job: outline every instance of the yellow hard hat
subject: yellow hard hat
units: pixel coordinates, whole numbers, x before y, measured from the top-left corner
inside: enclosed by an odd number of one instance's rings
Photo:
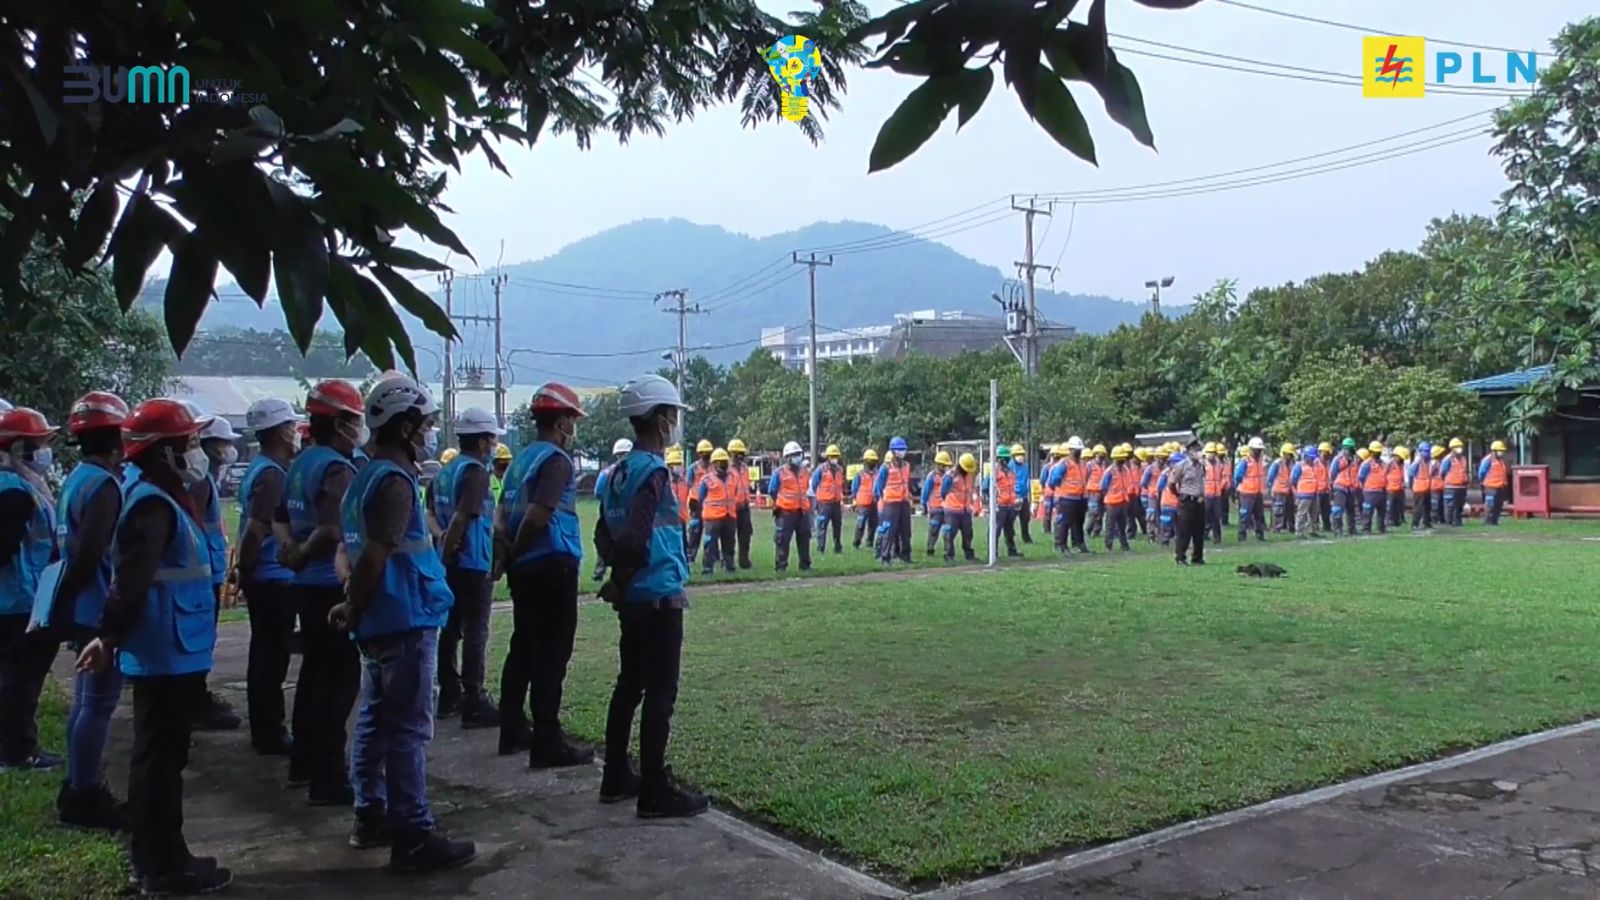
[[[875,449],[868,448],[863,455],[863,460],[866,462],[879,462],[879,455]]]
[[[977,459],[970,453],[963,453],[959,459],[959,464],[961,469],[970,474],[976,472],[977,468]]]
[[[440,455],[439,460],[441,464],[448,464],[460,455],[458,448],[448,448]]]
[[[1333,445],[1330,442],[1324,441],[1318,445],[1319,452],[1328,453],[1333,453],[1334,451]]]
[[[1496,452],[1504,452],[1508,449],[1506,444],[1501,440],[1496,440],[1492,442],[1490,449]]]
[[[1449,446],[1449,449],[1463,449],[1465,445],[1463,441],[1459,438],[1453,438],[1448,442]]]
[[[1064,444],[1060,444],[1050,445],[1049,451],[1051,456],[1057,458],[1064,456],[1066,452]]]
[[[1106,445],[1097,443],[1093,449],[1093,454],[1097,456],[1105,456],[1107,453]]]
[[[1159,459],[1168,459],[1171,455],[1171,449],[1165,444],[1155,449],[1155,456]]]
[[[1362,460],[1369,460],[1372,454],[1367,448],[1358,448],[1356,455]]]
[[[497,445],[494,455],[495,461],[509,461],[513,459],[513,454],[510,448],[507,444],[501,443]]]
[[[1125,445],[1118,445],[1110,451],[1111,458],[1115,461],[1125,460],[1129,458],[1130,452]]]
[[[1409,460],[1411,456],[1411,452],[1409,448],[1402,445],[1394,448],[1393,454],[1403,460]]]
[[[1144,446],[1134,448],[1133,454],[1138,460],[1143,461],[1147,460],[1149,457],[1149,451]]]
[[[731,458],[726,449],[718,448],[711,453],[711,462],[731,462]]]
[[[672,447],[667,450],[665,454],[665,463],[670,466],[681,466],[684,461],[682,448]]]
[[[1379,441],[1375,440],[1368,444],[1367,448],[1370,452],[1375,454],[1383,452],[1385,446]]]
[[[954,464],[953,460],[949,452],[941,450],[936,455],[934,460],[936,465],[950,466]]]
[[[1442,458],[1447,452],[1446,448],[1442,445],[1433,445],[1431,452],[1432,458],[1436,460]]]
[[[1013,445],[1011,448],[1012,459],[1025,458],[1027,451],[1023,444],[1018,443]]]
[[[736,438],[729,441],[727,449],[730,454],[745,454],[748,452],[745,443],[740,439]]]
[[[826,458],[837,459],[841,457],[841,453],[840,448],[836,445],[828,445],[824,454]]]
[[[701,439],[696,446],[696,452],[699,454],[711,453],[713,449],[713,444],[707,439]]]
[[[1294,444],[1286,442],[1280,446],[1280,454],[1286,456],[1291,456],[1295,454],[1296,448]]]

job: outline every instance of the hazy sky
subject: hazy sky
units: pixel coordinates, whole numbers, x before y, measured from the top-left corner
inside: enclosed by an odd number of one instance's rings
[[[983,110],[958,135],[953,117],[917,155],[887,172],[867,175],[868,154],[879,127],[917,80],[880,71],[852,71],[843,110],[826,123],[826,142],[814,148],[787,122],[744,131],[733,107],[712,109],[660,138],[637,138],[625,147],[603,138],[585,153],[568,137],[545,139],[532,151],[501,150],[514,179],[473,161],[446,195],[457,214],[450,222],[486,267],[494,262],[502,239],[506,263],[540,258],[592,233],[642,218],[679,217],[757,236],[788,230],[772,212],[784,208],[793,227],[819,220],[854,219],[909,229],[1006,195],[1091,190],[1184,179],[1319,153],[1490,109],[1500,101],[1492,97],[1430,95],[1420,100],[1363,100],[1360,88],[1239,73],[1126,54],[1143,88],[1158,150],[1152,153],[1109,120],[1091,89],[1072,86],[1098,141],[1099,168],[1070,157],[1029,120],[999,78]],[[1429,219],[1454,212],[1488,212],[1505,183],[1485,136],[1433,150],[1279,184],[1171,199],[1080,205],[1067,247],[1070,205],[1060,205],[1038,252],[1046,263],[1062,259],[1057,289],[1138,299],[1145,278],[1176,275],[1175,296],[1186,297],[1221,278],[1237,278],[1244,289],[1358,266],[1384,249],[1415,247]],[[1189,10],[1165,13],[1125,0],[1110,0],[1110,32],[1267,62],[1355,74],[1360,63],[1362,34],[1207,1]],[[1593,0],[1541,0],[1519,4],[1472,0],[1249,0],[1262,6],[1428,38],[1429,86],[1434,51],[1450,40],[1542,50],[1563,24],[1594,10]],[[1021,215],[935,238],[982,262],[1007,268],[1022,255]],[[1485,71],[1504,73],[1504,54],[1484,51]],[[874,253],[846,256],[847,265],[874,265]],[[1388,145],[1412,142],[1473,124],[1469,122]],[[1164,53],[1171,51],[1114,39],[1112,44]],[[792,0],[772,10],[806,5]]]

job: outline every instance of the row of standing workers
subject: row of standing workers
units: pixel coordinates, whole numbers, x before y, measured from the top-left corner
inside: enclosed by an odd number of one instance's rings
[[[577,622],[577,584],[583,556],[572,449],[582,405],[570,387],[547,383],[531,402],[537,438],[510,460],[497,502],[489,473],[502,432],[492,415],[467,409],[455,423],[461,446],[425,493],[419,463],[433,457],[437,405],[424,385],[390,371],[364,397],[346,381],[319,382],[308,394],[304,421],[284,399],[258,400],[245,419],[261,448],[239,485],[240,524],[231,564],[216,482],[238,434],[186,401],[158,397],[132,408],[111,393],[90,393],[74,405],[66,428],[81,457],[55,497],[49,481],[58,429],[33,409],[0,407],[0,678],[0,762],[9,770],[47,770],[63,761],[39,746],[36,720],[42,686],[63,643],[76,651],[78,671],[67,726],[67,775],[57,802],[62,824],[129,834],[136,881],[146,895],[182,896],[221,890],[233,877],[216,859],[192,855],[183,834],[183,778],[196,720],[205,710],[223,599],[235,585],[249,608],[247,697],[251,747],[261,756],[288,756],[288,785],[305,788],[311,806],[354,807],[353,849],[388,847],[394,871],[423,872],[461,865],[475,857],[476,846],[438,832],[426,793],[426,756],[437,714],[463,710],[463,727],[499,724],[501,754],[527,752],[530,768],[583,765],[595,750],[563,734],[558,715]],[[611,572],[599,595],[618,611],[620,666],[608,716],[601,802],[635,800],[640,817],[688,816],[706,810],[706,798],[676,782],[664,760],[677,690],[686,594],[683,526],[661,453],[675,441],[682,400],[666,380],[648,375],[622,389],[622,408],[635,427],[634,448],[614,469],[592,539]],[[486,716],[483,683],[491,585],[504,574],[510,581],[514,621],[498,710]],[[104,777],[109,725],[127,682],[134,696],[128,803],[118,803]],[[302,658],[292,717],[282,695],[297,618]],[[634,715],[642,705],[638,766],[629,755]]]

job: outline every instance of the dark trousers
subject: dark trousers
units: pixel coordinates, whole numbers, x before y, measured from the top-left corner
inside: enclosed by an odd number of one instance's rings
[[[959,511],[946,510],[943,515],[943,523],[941,529],[944,545],[944,558],[948,561],[955,560],[955,539],[959,536],[964,556],[968,561],[975,558],[972,542],[973,531],[971,513],[965,510]]]
[[[776,553],[776,571],[787,571],[791,540],[797,545],[801,571],[808,570],[811,566],[811,550],[812,526],[810,514],[804,510],[781,510],[777,512],[775,533]]]
[[[1468,491],[1466,487],[1446,487],[1444,502],[1446,520],[1446,524],[1456,527],[1462,527]]]
[[[487,701],[486,678],[487,642],[489,638],[493,585],[487,572],[452,567],[447,570],[447,583],[454,596],[454,603],[439,637],[437,663],[440,707],[452,706],[463,700],[473,706]]]
[[[701,519],[693,518],[688,528],[688,541],[687,552],[688,560],[691,564],[696,560],[703,535],[703,523]]]
[[[508,577],[513,606],[513,630],[502,672],[500,708],[502,730],[515,729],[531,718],[536,742],[560,738],[559,717],[565,678],[573,649],[578,619],[578,562],[569,557],[553,555],[511,571]]]
[[[58,636],[26,632],[29,614],[0,616],[0,762],[22,762],[38,751],[36,716],[42,688],[60,646]]]
[[[1414,530],[1424,528],[1431,529],[1433,525],[1433,505],[1431,501],[1431,493],[1424,493],[1414,498],[1412,527]]]
[[[739,569],[749,569],[753,567],[750,556],[750,548],[753,535],[752,507],[748,504],[736,507],[735,530],[738,565]]]
[[[1114,540],[1120,541],[1120,545],[1123,550],[1130,550],[1128,538],[1134,527],[1129,519],[1130,504],[1108,504],[1106,514],[1106,524],[1104,540],[1105,547],[1108,551],[1112,549]]]
[[[1084,526],[1088,503],[1082,498],[1057,498],[1056,505],[1059,513],[1057,523],[1056,545],[1061,549],[1066,549],[1069,545],[1073,548],[1086,548]]]
[[[1020,523],[1021,539],[1026,544],[1033,543],[1030,527],[1030,523],[1032,515],[1031,498],[1028,493],[1031,488],[1027,485],[1019,485],[1018,489],[1023,492],[1018,508],[1018,519]]]
[[[1376,523],[1380,534],[1387,533],[1387,492],[1376,490],[1362,490],[1362,512],[1361,531],[1365,534],[1372,534],[1374,522]]]
[[[1448,524],[1445,514],[1444,489],[1440,488],[1431,492],[1430,503],[1432,507],[1432,513],[1433,519],[1436,525],[1444,525]]]
[[[1388,525],[1395,527],[1405,524],[1405,514],[1406,498],[1403,490],[1398,492],[1390,491],[1387,498]]]
[[[1086,536],[1091,537],[1099,535],[1103,529],[1104,517],[1104,507],[1101,494],[1090,494],[1088,500],[1088,506],[1085,532]]]
[[[1317,501],[1319,509],[1321,526],[1323,531],[1332,531],[1331,510],[1332,502],[1330,493],[1325,492],[1317,494]]]
[[[735,546],[737,526],[735,517],[716,520],[708,520],[704,522],[704,530],[705,534],[702,561],[702,574],[711,574],[719,560],[726,571],[734,571]]]
[[[1208,535],[1211,540],[1220,543],[1222,538],[1223,512],[1226,506],[1226,499],[1219,494],[1206,496],[1204,501],[1206,529]]]
[[[1485,506],[1485,525],[1497,526],[1510,490],[1509,485],[1498,488],[1484,488]]]
[[[928,527],[926,546],[926,554],[930,556],[934,554],[942,530],[944,515],[942,509],[927,509]]]
[[[1336,535],[1341,534],[1353,535],[1357,533],[1358,513],[1361,502],[1360,490],[1347,488],[1337,488],[1333,491],[1331,516],[1333,521],[1332,532]]]
[[[1259,539],[1264,539],[1265,531],[1263,501],[1262,494],[1254,494],[1240,493],[1239,498],[1239,518],[1238,537],[1240,541],[1244,540],[1247,534],[1252,528]]]
[[[291,583],[247,580],[243,583],[250,629],[247,671],[247,706],[251,740],[259,746],[280,740],[286,733],[286,708],[283,687],[290,663],[290,648],[297,612],[296,592]]]
[[[835,553],[842,552],[841,532],[842,528],[842,503],[838,501],[822,502],[818,501],[815,527],[817,543],[817,552],[820,554],[826,551],[828,531],[831,524]]]
[[[1203,498],[1191,496],[1181,496],[1179,506],[1176,512],[1176,558],[1184,561],[1192,542],[1193,550],[1193,562],[1199,563],[1204,561],[1204,551],[1206,535],[1205,506]]]
[[[894,502],[884,502],[882,511],[883,519],[889,523],[889,531],[885,538],[881,559],[888,561],[896,558],[905,562],[911,562],[911,501],[905,500]]]
[[[1129,529],[1130,537],[1136,534],[1144,534],[1148,527],[1145,500],[1141,497],[1134,500],[1130,505],[1129,516],[1132,521]]]
[[[295,739],[290,766],[310,778],[313,791],[341,787],[348,782],[346,755],[347,724],[360,688],[361,668],[359,649],[346,633],[335,629],[328,624],[328,611],[345,598],[341,587],[301,587],[297,588],[303,644],[301,665],[297,679],[292,724]]]
[[[994,511],[997,517],[997,530],[1004,540],[1007,555],[1019,555],[1016,542],[1016,523],[1022,511],[1016,506],[1003,506]]]
[[[619,672],[608,710],[605,747],[607,767],[626,769],[635,710],[643,703],[640,725],[640,752],[641,774],[647,786],[665,782],[665,758],[678,688],[683,637],[683,609],[659,609],[642,604],[623,604],[618,610],[620,631],[619,650]]]
[[[1275,494],[1273,496],[1273,519],[1272,532],[1277,533],[1290,533],[1294,532],[1295,506],[1295,500],[1292,494]]]
[[[132,864],[138,876],[161,876],[182,870],[189,863],[189,851],[183,833],[183,771],[188,763],[194,715],[201,709],[206,699],[205,672],[174,676],[129,678],[133,697],[133,742],[130,762],[128,795]]]
[[[878,512],[876,504],[869,504],[864,507],[858,507],[853,544],[854,548],[859,549],[864,535],[870,547],[874,544],[878,523]]]

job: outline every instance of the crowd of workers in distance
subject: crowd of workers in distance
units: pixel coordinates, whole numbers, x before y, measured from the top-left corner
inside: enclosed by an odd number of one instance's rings
[[[1259,436],[1238,447],[1236,459],[1222,442],[1168,443],[1153,447],[1089,445],[1077,436],[1052,447],[1039,478],[1042,499],[1038,513],[1059,553],[1089,553],[1089,538],[1102,538],[1107,552],[1141,535],[1166,547],[1177,543],[1179,562],[1204,562],[1204,540],[1219,542],[1237,504],[1239,541],[1271,531],[1303,538],[1379,533],[1404,524],[1409,501],[1414,531],[1463,524],[1470,486],[1482,487],[1486,524],[1497,525],[1510,491],[1506,444],[1496,439],[1474,469],[1462,440],[1389,447],[1377,440],[1360,447],[1354,438],[1300,447],[1286,442],[1273,458]],[[903,438],[891,439],[886,462],[871,447],[863,453],[860,472],[847,478],[838,445],[827,446],[823,464],[812,470],[797,442],[788,442],[767,485],[776,525],[776,571],[787,570],[791,542],[798,542],[800,571],[810,569],[813,531],[818,554],[826,551],[830,529],[835,553],[842,552],[841,530],[845,509],[856,510],[855,549],[867,542],[881,562],[911,561],[914,500],[928,520],[925,554],[934,557],[942,537],[944,561],[955,562],[957,539],[966,560],[973,560],[973,521],[993,486],[998,527],[1008,556],[1020,556],[1016,531],[1029,544],[1033,483],[1023,445],[998,446],[990,473],[980,477],[975,456],[937,451],[917,493]],[[685,523],[689,561],[701,554],[701,574],[750,568],[752,476],[746,445],[736,438],[724,450],[703,439],[696,447],[697,460],[681,473],[683,452],[671,447],[667,456]]]
[[[247,428],[261,448],[239,484],[239,529],[230,549],[216,479],[236,458],[232,428],[185,401],[158,397],[133,407],[108,392],[89,393],[74,404],[65,428],[80,457],[54,492],[56,427],[37,411],[0,402],[0,769],[44,771],[64,762],[39,746],[37,720],[40,693],[62,645],[75,651],[77,674],[67,722],[66,774],[56,804],[62,825],[128,833],[135,879],[145,895],[181,896],[220,891],[233,877],[216,859],[191,854],[183,833],[183,778],[195,725],[208,709],[207,688],[224,598],[237,590],[247,604],[250,628],[247,698],[251,747],[261,757],[288,757],[287,779],[314,807],[353,808],[352,849],[387,847],[396,872],[426,872],[463,865],[477,853],[472,842],[447,838],[436,829],[426,790],[426,755],[437,718],[460,714],[463,728],[498,726],[500,754],[526,753],[532,769],[591,763],[595,749],[565,736],[558,713],[575,634],[582,548],[572,448],[583,407],[572,389],[552,383],[539,388],[530,406],[537,438],[514,455],[497,443],[503,432],[490,413],[465,409],[454,423],[460,446],[424,491],[420,465],[434,456],[437,405],[425,386],[389,371],[363,396],[346,381],[323,381],[308,391],[304,418],[284,399],[259,400],[247,411]],[[693,816],[707,809],[705,797],[679,784],[664,761],[678,684],[687,570],[682,521],[662,453],[679,441],[680,395],[664,378],[648,375],[622,388],[621,407],[635,429],[628,453],[613,466],[592,539],[610,575],[598,592],[618,614],[620,663],[607,722],[601,803],[633,800],[641,818]],[[515,611],[498,707],[484,689],[490,591],[505,575]],[[110,723],[126,682],[132,691],[133,731],[127,803],[118,803],[104,777]],[[297,618],[302,658],[291,716],[283,692]],[[629,755],[634,717],[642,704],[638,766]]]

